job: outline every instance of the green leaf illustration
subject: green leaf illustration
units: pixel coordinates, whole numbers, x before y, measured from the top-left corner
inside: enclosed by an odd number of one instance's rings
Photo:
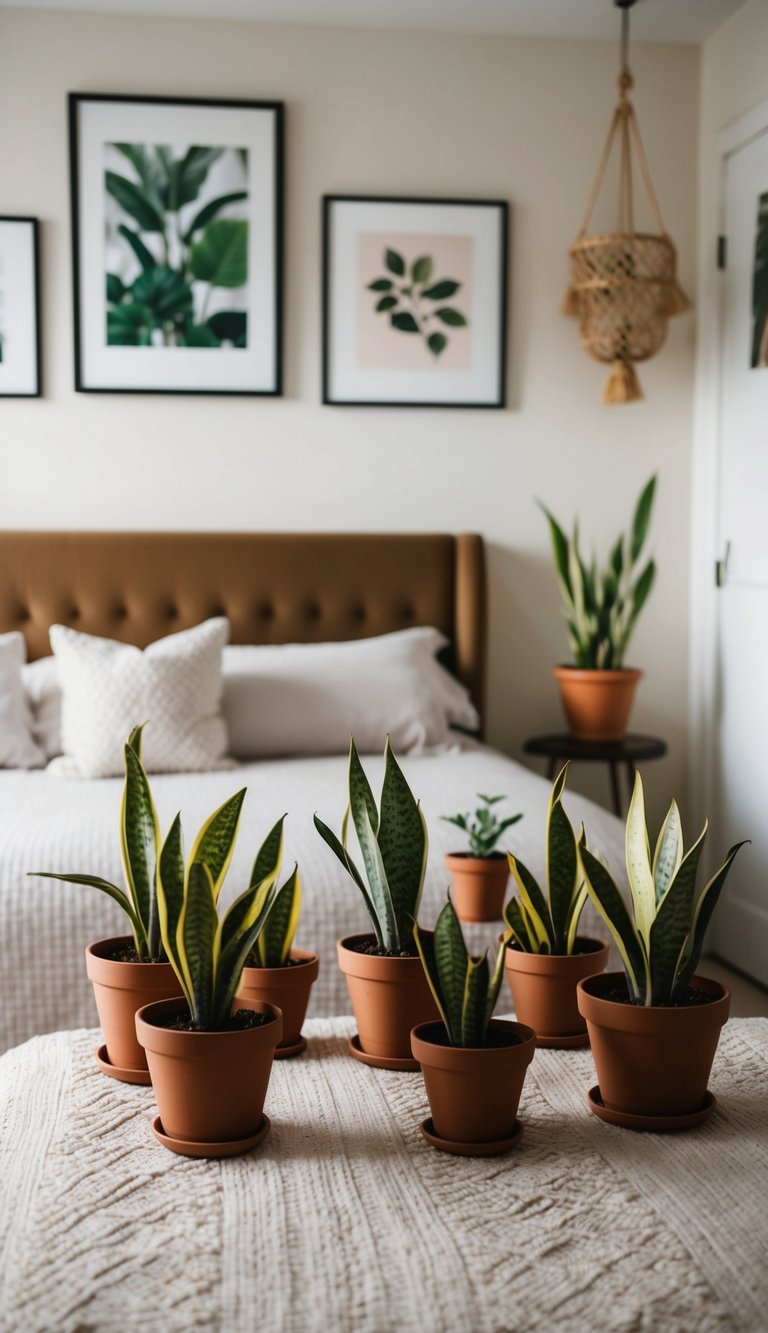
[[[105,183],[108,193],[115,199],[122,209],[138,222],[142,230],[149,232],[164,232],[164,219],[144,190],[133,182],[113,171],[105,171]]]
[[[245,340],[247,329],[247,315],[245,311],[220,311],[209,317],[206,322],[207,326],[219,341],[230,341],[239,346],[245,346]]]
[[[453,280],[441,280],[429,288],[422,293],[423,297],[433,300],[442,300],[452,296],[459,290],[461,284]]]
[[[394,314],[390,317],[392,326],[403,332],[412,333],[419,333],[419,327],[413,316],[408,312],[400,312]]]
[[[385,263],[388,270],[397,276],[403,277],[406,271],[405,262],[402,256],[397,252],[387,247],[385,254]]]
[[[411,274],[412,278],[415,283],[423,283],[428,281],[432,272],[433,262],[430,256],[423,256],[414,261],[411,270]]]
[[[440,355],[447,345],[448,341],[445,335],[435,330],[427,339],[427,345],[436,357]]]
[[[388,278],[379,278],[368,284],[368,289],[374,291],[383,292],[390,291],[393,286],[392,280]]]
[[[191,347],[206,348],[220,347],[220,341],[207,325],[197,325],[189,321],[185,326],[184,337],[184,345]]]
[[[190,268],[196,278],[210,282],[214,286],[234,288],[244,285],[247,279],[248,251],[248,222],[244,220],[220,219],[210,223],[191,251]]]
[[[149,308],[160,322],[167,321],[186,314],[191,309],[193,300],[191,288],[175,270],[165,266],[156,266],[140,274],[131,288],[134,301]]]
[[[445,324],[454,327],[461,327],[466,326],[467,321],[461,312],[452,307],[441,307],[435,311],[435,315]]]
[[[119,233],[126,239],[143,269],[148,270],[155,266],[156,261],[151,252],[143,242],[138,234],[123,224],[119,224],[118,229]]]
[[[247,191],[237,191],[213,199],[198,212],[182,237],[185,244],[190,244],[195,233],[203,229],[222,209],[231,204],[246,199],[248,195]]]
[[[106,294],[108,302],[115,304],[119,304],[125,294],[126,289],[122,281],[118,275],[108,272],[106,275]]]
[[[398,299],[396,296],[388,295],[381,298],[377,303],[375,308],[377,312],[383,312],[392,309],[398,305]]]
[[[138,346],[149,346],[151,342],[151,333],[154,326],[153,314],[149,309],[134,302],[125,302],[109,309],[107,313],[107,345]]]
[[[222,156],[224,149],[220,147],[207,147],[191,146],[182,160],[173,162],[168,173],[169,190],[168,195],[168,207],[170,211],[175,211],[196,199],[206,179],[209,170],[215,161]]]

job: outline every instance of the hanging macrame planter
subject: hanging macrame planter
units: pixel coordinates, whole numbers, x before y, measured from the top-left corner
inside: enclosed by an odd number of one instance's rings
[[[582,348],[592,357],[613,366],[602,397],[605,404],[627,403],[643,397],[634,364],[653,357],[665,343],[669,318],[692,307],[676,278],[677,251],[666,232],[654,190],[635,112],[629,97],[634,82],[628,67],[628,10],[636,0],[614,0],[622,10],[622,39],[621,68],[618,80],[619,95],[578,238],[570,247],[570,284],[563,305],[563,312],[579,319]],[[587,233],[616,140],[619,146],[619,199],[617,232],[601,234]],[[633,146],[658,234],[634,231],[632,155]]]

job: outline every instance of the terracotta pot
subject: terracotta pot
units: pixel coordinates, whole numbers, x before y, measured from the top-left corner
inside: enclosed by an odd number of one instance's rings
[[[579,981],[577,990],[578,1006],[586,1021],[596,1069],[601,1100],[608,1109],[636,1115],[675,1116],[696,1112],[702,1106],[721,1029],[729,1015],[730,993],[722,984],[695,975],[692,985],[718,998],[711,1002],[687,1007],[640,1006],[603,999],[602,993],[625,978],[617,971]]]
[[[579,980],[604,971],[609,957],[609,945],[584,937],[577,937],[577,942],[586,950],[572,955],[551,955],[530,953],[508,946],[505,955],[505,972],[511,991],[515,1013],[518,1020],[534,1029],[538,1038],[542,1038],[549,1044],[556,1044],[557,1038],[576,1037],[583,1033],[586,1041],[586,1023],[578,1010],[576,986]]]
[[[448,1141],[472,1143],[493,1142],[508,1139],[513,1133],[522,1088],[527,1068],[534,1055],[536,1040],[534,1031],[528,1026],[515,1022],[492,1019],[488,1030],[519,1039],[515,1044],[482,1048],[461,1048],[442,1044],[436,1039],[446,1034],[442,1022],[420,1024],[411,1033],[412,1050],[421,1067],[436,1136]]]
[[[282,1036],[282,1017],[279,1009],[269,1004],[253,1004],[255,1011],[268,1014],[271,1021],[256,1028],[222,1032],[198,1032],[178,1031],[157,1025],[157,1020],[175,1013],[188,1013],[186,1001],[166,1000],[144,1006],[135,1017],[138,1040],[145,1049],[163,1130],[170,1139],[200,1143],[216,1143],[241,1140],[255,1134],[260,1126],[275,1049]],[[242,1007],[236,1000],[232,1010]]]
[[[296,1046],[301,1040],[301,1030],[305,1018],[312,986],[318,975],[319,962],[316,954],[294,948],[289,956],[299,965],[271,968],[245,967],[238,991],[238,1000],[241,1007],[256,1008],[258,1004],[271,1003],[279,1007],[283,1016],[283,1038],[276,1050]]]
[[[363,954],[350,947],[357,943],[374,942],[373,935],[355,935],[337,942],[338,963],[346,978],[351,1003],[357,1023],[360,1047],[364,1053],[384,1059],[411,1060],[411,1029],[418,1024],[437,1020],[439,1015],[419,957],[395,958]]]
[[[621,741],[625,736],[638,684],[644,673],[638,669],[602,670],[583,669],[570,666],[554,667],[554,674],[558,682],[570,733],[574,738],[587,741]]]
[[[502,852],[487,858],[473,858],[469,854],[453,853],[445,856],[445,864],[452,877],[452,900],[459,920],[466,922],[482,922],[495,921],[501,919],[509,873],[507,857]]]
[[[170,963],[123,962],[104,956],[119,949],[132,947],[133,937],[118,937],[97,942],[88,946],[85,951],[87,975],[92,982],[100,1026],[104,1035],[109,1062],[116,1070],[147,1070],[145,1054],[136,1037],[135,1016],[138,1009],[156,1000],[182,996],[181,987]]]

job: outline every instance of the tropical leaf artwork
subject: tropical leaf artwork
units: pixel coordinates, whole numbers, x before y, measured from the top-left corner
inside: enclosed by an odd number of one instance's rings
[[[383,254],[383,273],[366,284],[368,290],[374,293],[374,312],[387,318],[393,332],[419,336],[437,361],[450,343],[449,330],[468,327],[469,321],[453,299],[460,291],[462,283],[450,277],[438,277],[434,257],[427,255],[418,256],[410,265],[399,251],[387,246]]]
[[[759,197],[756,234],[753,282],[753,328],[751,358],[751,368],[768,368],[768,192]]]
[[[103,185],[108,199],[105,280],[107,345],[129,347],[246,348],[249,317],[244,307],[248,270],[248,219],[244,216],[248,194],[248,156],[247,149],[194,145],[185,148],[130,143],[108,143]]]

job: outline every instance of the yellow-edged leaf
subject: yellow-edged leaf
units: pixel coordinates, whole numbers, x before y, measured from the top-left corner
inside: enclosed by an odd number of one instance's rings
[[[650,860],[650,851],[646,823],[642,779],[637,771],[626,824],[625,849],[627,873],[633,905],[636,926],[648,953],[651,929],[656,913],[656,896]]]

